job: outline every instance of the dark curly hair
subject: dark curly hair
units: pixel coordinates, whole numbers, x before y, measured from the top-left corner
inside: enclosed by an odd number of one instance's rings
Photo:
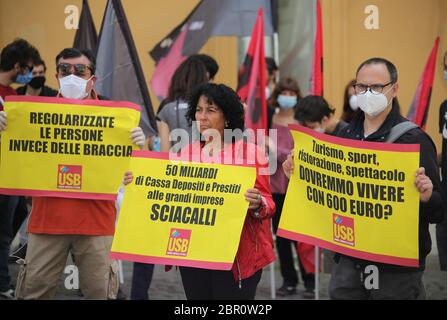
[[[195,115],[198,104],[201,97],[204,96],[209,104],[214,104],[222,110],[226,123],[227,121],[226,129],[233,129],[231,130],[239,129],[244,130],[244,108],[240,98],[234,90],[223,84],[206,83],[197,87],[193,93],[189,101],[189,106],[186,117],[190,124],[196,120]]]
[[[24,39],[19,38],[2,49],[0,55],[0,70],[5,72],[9,71],[13,69],[16,63],[19,63],[20,67],[25,67],[31,60],[34,66],[36,61],[40,59],[40,55],[37,49]]]
[[[92,75],[94,75],[96,71],[96,58],[92,51],[88,49],[84,50],[82,50],[75,48],[64,48],[56,57],[56,67],[58,66],[61,59],[65,59],[78,58],[84,56],[88,59],[90,63],[90,67]]]

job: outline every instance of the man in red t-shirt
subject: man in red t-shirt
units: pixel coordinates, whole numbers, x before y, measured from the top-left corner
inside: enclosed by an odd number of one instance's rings
[[[29,235],[28,246],[25,262],[17,282],[16,295],[18,299],[49,299],[53,298],[57,288],[58,281],[64,269],[69,251],[73,253],[76,265],[79,269],[80,285],[83,295],[88,299],[104,299],[116,297],[118,276],[116,270],[116,265],[109,257],[112,242],[115,228],[116,212],[114,201],[108,201],[42,197],[34,197],[28,228]],[[60,97],[74,99],[99,99],[93,87],[96,81],[95,70],[95,59],[90,51],[82,51],[72,48],[62,50],[56,58]],[[145,142],[145,137],[141,128],[134,128],[131,133],[131,141],[142,149]]]
[[[32,77],[33,62],[40,58],[38,51],[26,41],[22,39],[18,39],[3,48],[0,55],[0,132],[6,125],[5,115],[3,111],[3,102],[6,96],[17,94],[11,86],[14,82],[22,84],[28,83]],[[0,298],[14,299],[14,292],[11,288],[8,266],[8,261],[10,246],[17,230],[14,230],[14,225],[20,225],[27,215],[26,202],[24,197],[0,195]]]

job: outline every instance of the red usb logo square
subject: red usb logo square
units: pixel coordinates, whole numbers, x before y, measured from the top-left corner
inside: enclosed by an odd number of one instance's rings
[[[334,214],[333,213],[333,231],[334,241],[345,244],[351,246],[355,246],[354,222],[354,219]]]
[[[166,255],[183,256],[187,256],[188,251],[190,242],[192,230],[186,230],[182,229],[172,228],[169,235],[168,244]]]
[[[82,166],[70,165],[58,165],[58,174],[57,189],[75,189],[80,190],[82,187]]]

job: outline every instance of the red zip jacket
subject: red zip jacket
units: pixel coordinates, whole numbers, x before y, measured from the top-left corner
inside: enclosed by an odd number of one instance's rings
[[[261,192],[263,206],[257,213],[259,217],[255,217],[255,212],[252,210],[248,210],[242,231],[239,245],[235,260],[232,269],[235,279],[240,285],[242,279],[248,278],[275,260],[274,247],[271,228],[271,219],[275,212],[275,204],[272,197],[270,187],[270,176],[265,172],[262,176],[260,170],[264,171],[268,171],[268,163],[264,151],[253,144],[248,144],[240,140],[230,145],[226,145],[224,149],[217,158],[213,158],[215,163],[224,163],[224,158],[227,152],[232,148],[233,159],[243,159],[244,164],[250,164],[247,159],[247,155],[251,156],[256,155],[255,159],[257,175],[254,188],[257,188]],[[198,141],[182,149],[182,156],[185,154],[191,155],[202,148]]]

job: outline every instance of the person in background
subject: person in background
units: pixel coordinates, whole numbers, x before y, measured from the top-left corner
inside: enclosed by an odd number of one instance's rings
[[[195,54],[190,56],[190,57],[199,59],[199,60],[203,62],[207,71],[207,77],[209,82],[213,82],[219,70],[219,66],[216,60],[212,57],[208,55],[204,54]]]
[[[349,125],[342,120],[337,120],[334,115],[335,110],[331,109],[327,101],[323,98],[319,96],[308,96],[300,100],[296,109],[295,117],[300,124],[304,126],[322,133],[336,136],[344,128]],[[328,250],[322,250],[325,263],[325,267],[329,270],[331,270],[334,253]]]
[[[17,88],[16,92],[19,95],[35,96],[48,97],[57,97],[58,91],[51,88],[45,85],[46,79],[46,72],[47,68],[45,62],[39,58],[34,64],[32,72],[32,77],[31,81],[27,84],[21,87]]]
[[[35,96],[46,97],[56,97],[59,92],[45,85],[46,79],[45,75],[47,69],[46,65],[44,61],[39,58],[34,64],[32,71],[32,77],[31,81],[27,84],[16,89],[17,95]],[[10,260],[15,261],[19,259],[24,259],[26,255],[27,245],[27,235],[26,231],[27,223],[28,219],[25,219],[21,226],[19,231],[20,239],[20,243],[18,247],[12,251],[10,256]],[[27,198],[28,206],[31,207],[31,198]]]
[[[289,124],[298,124],[294,117],[297,104],[302,98],[301,91],[296,80],[292,78],[282,78],[274,90],[268,102],[271,109],[277,110],[272,118],[271,130],[276,130],[277,138],[277,143],[276,148],[269,148],[271,152],[276,152],[276,157],[272,157],[277,160],[276,171],[271,178],[271,187],[273,199],[276,207],[276,213],[272,219],[273,225],[273,231],[276,235],[287,190],[288,180],[283,171],[281,166],[294,147],[294,143],[288,127]],[[278,296],[285,296],[295,294],[299,280],[293,257],[293,248],[297,250],[297,242],[282,237],[276,236],[276,247],[278,254],[283,284],[277,291]],[[306,296],[314,292],[314,279],[313,275],[306,273],[300,259],[297,251],[298,263],[306,291]]]
[[[442,136],[442,153],[441,157],[442,187],[446,195],[447,193],[447,127],[447,99],[440,105],[439,124],[439,129]],[[436,238],[439,257],[440,267],[442,271],[447,271],[447,218],[441,223],[437,224],[436,229]],[[443,72],[443,77],[447,84],[447,51],[444,55],[443,60],[444,67]]]
[[[299,101],[295,115],[296,120],[302,125],[321,133],[325,133],[330,135],[337,136],[348,124],[341,120],[334,118],[335,109],[331,109],[327,101],[323,98],[319,96],[307,96]]]
[[[357,113],[359,113],[359,109],[357,100],[357,96],[355,93],[354,88],[354,84],[356,83],[355,79],[354,79],[349,82],[345,88],[344,93],[343,114],[342,112],[341,120],[349,124]]]
[[[267,70],[267,74],[266,95],[266,99],[269,99],[273,92],[276,86],[277,82],[277,74],[279,69],[274,59],[270,57],[266,57],[265,59]]]
[[[278,68],[274,59],[269,57],[265,58],[267,70],[266,98],[267,100],[267,128],[270,129],[272,124],[272,119],[275,113],[279,109],[270,100],[273,93],[277,84],[277,78]]]
[[[168,93],[168,97],[163,101],[162,105],[157,114],[157,123],[160,140],[160,148],[162,152],[169,152],[171,148],[175,145],[175,152],[185,146],[179,143],[178,144],[171,132],[176,129],[183,129],[188,135],[191,143],[193,136],[193,128],[188,122],[185,116],[188,109],[188,100],[196,87],[209,81],[207,70],[205,65],[198,57],[189,57],[177,68],[172,78]]]
[[[0,54],[0,132],[6,128],[6,115],[3,110],[4,99],[10,95],[16,95],[16,91],[11,86],[12,83],[25,84],[30,82],[32,78],[32,71],[34,62],[41,58],[36,48],[23,39],[17,39],[3,48]],[[11,287],[8,263],[11,243],[28,213],[25,197],[0,195],[0,298],[9,299],[14,299],[14,291]]]

